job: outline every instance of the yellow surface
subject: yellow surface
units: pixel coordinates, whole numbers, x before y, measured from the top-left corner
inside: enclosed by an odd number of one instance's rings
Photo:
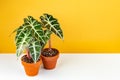
[[[64,41],[61,40],[57,37],[53,35],[52,38],[52,46],[55,47],[61,51],[59,52],[120,52],[120,0],[0,0],[0,52],[15,52],[15,48],[14,39],[15,34],[13,34],[10,38],[9,36],[12,31],[16,28],[23,23],[23,18],[29,15],[31,15],[37,19],[39,19],[39,16],[43,14],[44,13],[49,13],[53,15],[58,19],[64,32]]]

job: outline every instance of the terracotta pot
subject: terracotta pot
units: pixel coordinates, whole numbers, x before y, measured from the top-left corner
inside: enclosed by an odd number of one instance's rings
[[[59,56],[59,51],[57,50],[58,51],[57,55],[50,57],[48,57],[41,55],[42,60],[44,68],[50,70],[50,69],[54,69],[56,66],[57,60]]]
[[[27,63],[21,60],[21,62],[24,67],[26,74],[26,75],[30,76],[34,76],[38,74],[41,63],[42,65],[42,60],[40,59],[41,60],[35,63]]]

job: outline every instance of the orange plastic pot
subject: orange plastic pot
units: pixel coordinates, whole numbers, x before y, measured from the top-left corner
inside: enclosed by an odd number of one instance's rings
[[[27,63],[21,60],[21,62],[24,67],[26,75],[30,76],[34,76],[38,74],[41,63],[42,65],[42,60],[40,59],[41,60],[35,63]]]
[[[58,54],[54,56],[50,57],[48,57],[41,55],[42,60],[44,68],[50,70],[50,69],[54,69],[56,66],[57,61],[59,56],[59,51]]]

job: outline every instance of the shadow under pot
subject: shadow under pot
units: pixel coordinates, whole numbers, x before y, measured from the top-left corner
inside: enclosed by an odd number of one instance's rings
[[[50,69],[54,69],[56,66],[57,60],[59,56],[59,51],[57,49],[53,48],[49,49],[50,48],[47,48],[43,49],[43,50],[41,54],[41,56],[44,68],[50,70]]]

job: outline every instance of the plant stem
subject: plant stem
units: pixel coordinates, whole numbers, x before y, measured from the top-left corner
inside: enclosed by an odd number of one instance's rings
[[[51,38],[50,36],[49,43],[49,50],[51,50]]]
[[[26,54],[29,60],[30,58],[31,60],[29,49],[26,50]]]

